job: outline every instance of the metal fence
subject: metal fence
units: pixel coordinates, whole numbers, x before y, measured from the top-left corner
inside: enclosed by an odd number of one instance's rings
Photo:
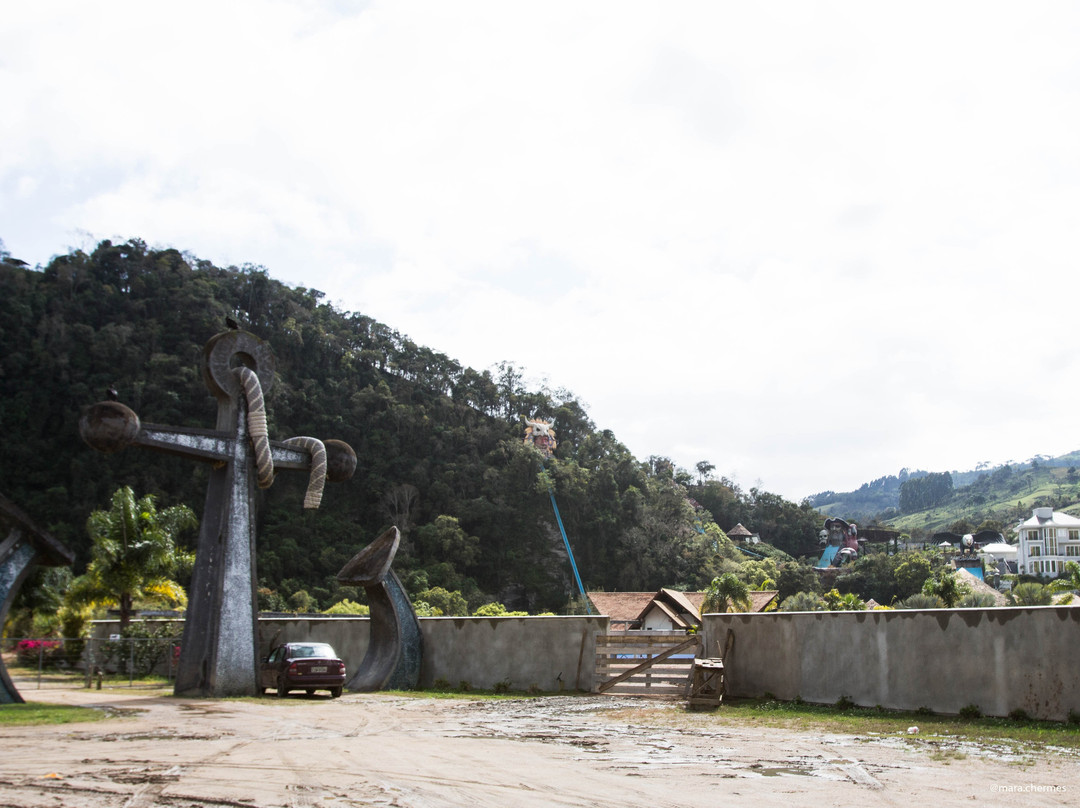
[[[105,686],[160,687],[162,676],[169,684],[173,681],[180,652],[180,638],[125,638],[114,635],[108,638],[4,638],[2,647],[9,676],[24,689],[29,684],[39,689],[77,686],[101,688]]]

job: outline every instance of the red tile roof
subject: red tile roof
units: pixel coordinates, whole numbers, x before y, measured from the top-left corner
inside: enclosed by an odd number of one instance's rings
[[[689,613],[694,619],[695,623],[700,621],[701,607],[705,598],[705,592],[684,592],[668,589],[662,589],[656,592],[589,592],[588,596],[593,605],[600,614],[608,616],[612,623],[638,623],[652,606],[659,605],[672,614],[683,612]],[[751,612],[762,612],[777,596],[779,591],[773,590],[749,592],[751,603]]]

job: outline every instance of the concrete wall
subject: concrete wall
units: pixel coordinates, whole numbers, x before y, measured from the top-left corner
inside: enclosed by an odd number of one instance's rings
[[[711,614],[704,617],[705,640],[710,655],[724,645],[729,630],[734,633],[735,645],[725,662],[726,691],[733,696],[762,697],[768,692],[785,701],[797,698],[816,703],[834,703],[844,696],[859,705],[913,710],[925,706],[936,712],[954,714],[969,705],[976,705],[984,715],[1005,716],[1018,709],[1037,719],[1066,720],[1071,712],[1080,713],[1080,607],[1050,606],[1046,607],[741,614]]]
[[[457,617],[419,618],[425,647],[419,686],[429,689],[437,680],[444,680],[456,688],[463,680],[475,688],[490,689],[500,682],[509,681],[511,688],[523,690],[535,685],[542,690],[559,690],[561,684],[568,690],[590,690],[594,687],[595,636],[608,631],[608,618],[587,616],[528,616],[524,617]],[[314,640],[329,642],[341,656],[350,671],[356,669],[362,661],[368,645],[368,617],[301,617],[260,618],[260,654],[264,655],[272,643]]]

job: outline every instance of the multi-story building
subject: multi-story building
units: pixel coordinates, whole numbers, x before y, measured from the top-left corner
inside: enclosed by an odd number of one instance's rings
[[[1032,517],[1020,523],[1016,528],[1019,539],[1017,558],[1018,570],[1022,573],[1055,577],[1064,572],[1065,564],[1070,561],[1080,562],[1080,518],[1061,512],[1056,512],[1048,507],[1034,508]]]

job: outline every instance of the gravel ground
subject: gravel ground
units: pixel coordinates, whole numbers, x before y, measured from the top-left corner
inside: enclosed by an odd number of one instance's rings
[[[1073,751],[997,744],[954,743],[907,734],[864,736],[807,732],[725,723],[722,713],[687,713],[679,703],[597,696],[546,697],[516,700],[450,700],[378,694],[251,699],[193,700],[121,690],[26,690],[30,700],[93,706],[108,711],[111,718],[97,723],[5,728],[0,776],[0,806],[82,808],[164,806],[326,806],[499,806],[682,807],[742,804],[802,806],[969,806],[973,804],[1031,806],[1075,804],[1080,794],[1080,760]]]

